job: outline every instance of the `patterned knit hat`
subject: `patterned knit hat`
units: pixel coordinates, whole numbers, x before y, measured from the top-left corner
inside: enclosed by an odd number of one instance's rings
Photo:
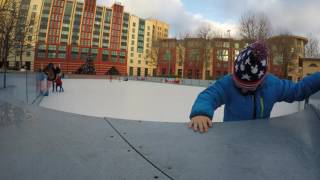
[[[256,88],[263,80],[264,79],[267,72],[267,61],[268,51],[267,47],[265,43],[261,41],[258,41],[252,44],[251,44],[239,53],[239,54],[235,62],[234,70],[233,79],[237,84],[239,86],[242,88],[250,89],[252,88]]]

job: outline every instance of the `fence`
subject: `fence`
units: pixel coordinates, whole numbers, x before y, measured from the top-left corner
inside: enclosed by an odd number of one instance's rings
[[[5,73],[1,70],[0,73],[0,97],[3,98],[8,99],[6,100],[14,99],[26,102],[26,103],[31,104],[41,95],[41,84],[43,86],[42,87],[46,87],[46,77],[42,75],[44,74],[27,71],[22,72],[16,71],[9,71]],[[5,85],[4,81],[6,81]]]

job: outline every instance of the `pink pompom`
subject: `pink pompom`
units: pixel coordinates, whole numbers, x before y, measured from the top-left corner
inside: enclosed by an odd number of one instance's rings
[[[258,40],[260,41],[257,41],[251,45],[253,52],[253,54],[257,59],[262,60],[267,59],[268,53],[268,49],[266,43],[264,41]]]

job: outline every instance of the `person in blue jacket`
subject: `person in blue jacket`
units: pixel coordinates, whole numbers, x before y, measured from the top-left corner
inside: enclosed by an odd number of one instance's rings
[[[234,73],[231,75],[227,75],[217,81],[199,94],[192,107],[191,113],[189,117],[191,121],[187,125],[195,131],[206,132],[212,125],[212,120],[214,112],[220,105],[225,105],[224,112],[224,122],[231,121],[237,121],[255,119],[269,119],[271,111],[275,103],[283,101],[290,103],[294,101],[301,101],[320,90],[320,73],[318,72],[304,78],[297,83],[287,80],[280,79],[268,72],[267,55],[268,57],[268,49],[263,41],[258,41],[250,45],[240,52],[234,64]]]

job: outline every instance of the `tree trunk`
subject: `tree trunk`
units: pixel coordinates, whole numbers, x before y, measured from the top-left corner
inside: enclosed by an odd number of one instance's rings
[[[19,69],[23,68],[22,67],[22,61],[23,49],[21,47],[19,54],[20,58],[19,56],[20,60],[20,65]]]
[[[6,83],[7,85],[6,81],[7,65],[7,59],[9,52],[8,54],[9,50],[9,32],[6,36],[5,40],[4,41],[4,47],[3,45],[4,54],[3,58],[4,66],[3,65],[4,69],[4,76],[3,83],[3,87],[6,88]]]

